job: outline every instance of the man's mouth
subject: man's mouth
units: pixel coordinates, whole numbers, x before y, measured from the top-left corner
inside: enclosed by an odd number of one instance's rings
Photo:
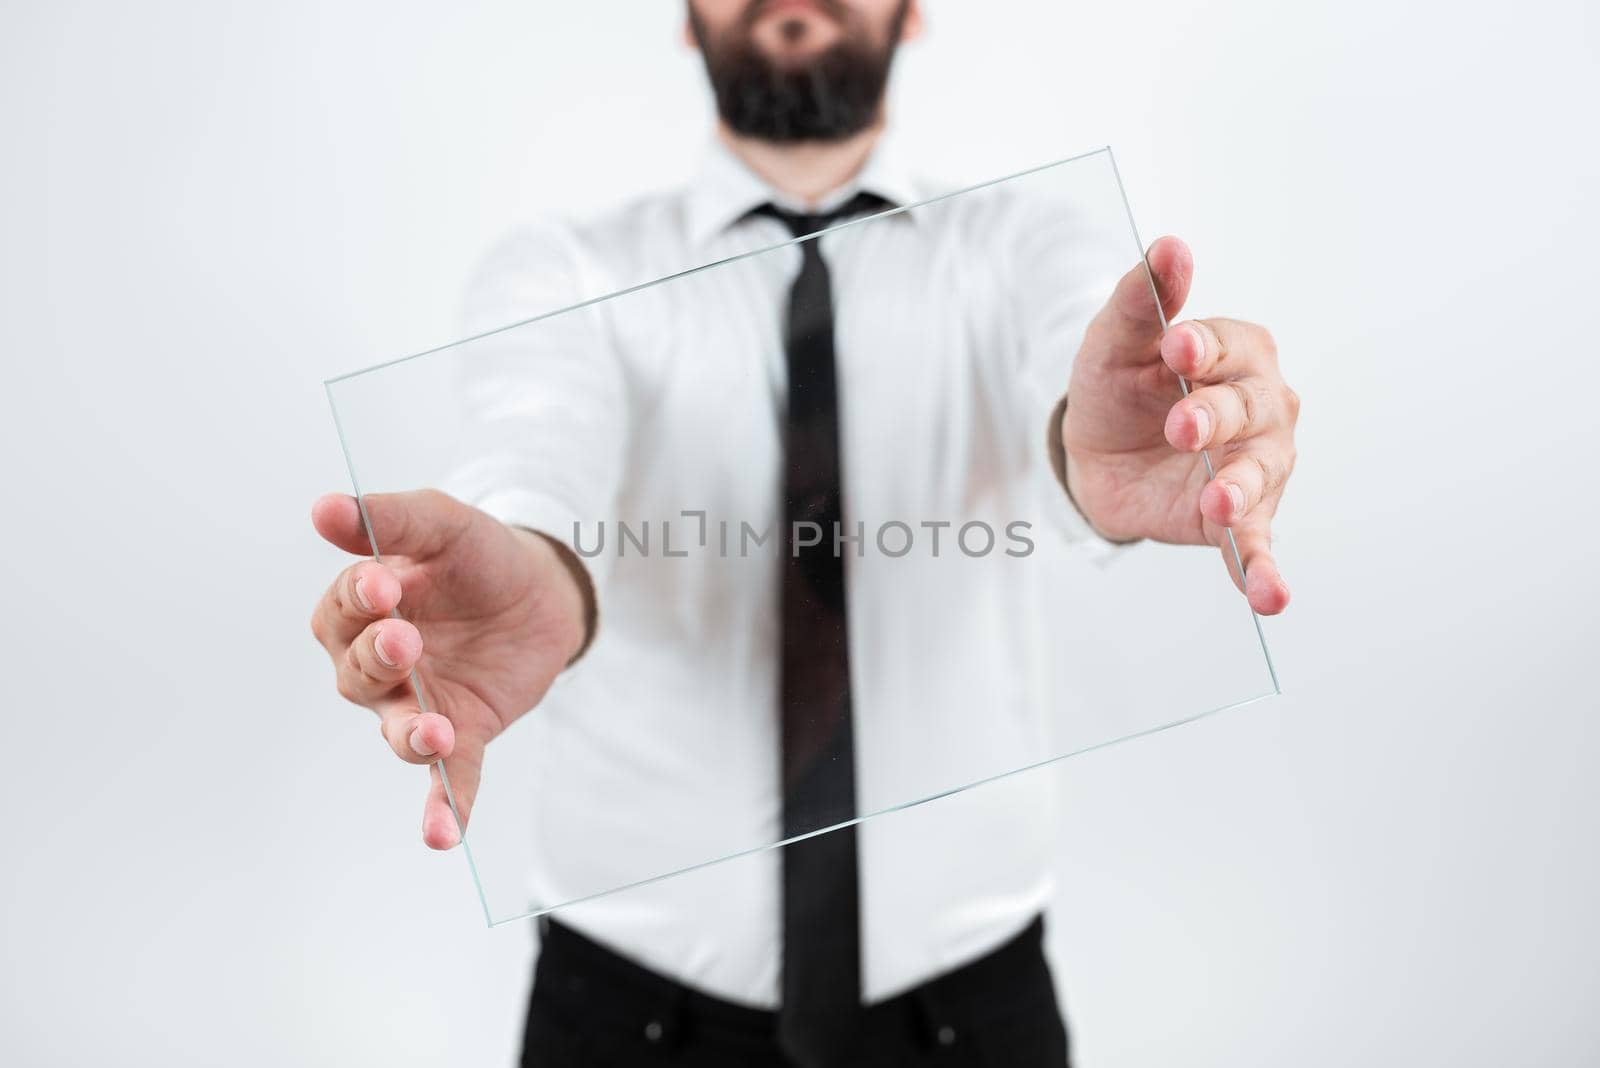
[[[771,16],[803,14],[817,14],[837,18],[837,4],[820,0],[758,0],[752,10],[752,18],[756,19]]]

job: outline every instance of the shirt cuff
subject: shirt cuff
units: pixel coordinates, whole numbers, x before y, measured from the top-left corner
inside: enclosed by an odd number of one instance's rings
[[[1105,559],[1115,555],[1117,550],[1138,544],[1143,538],[1123,539],[1110,539],[1096,529],[1073,496],[1067,477],[1064,443],[1062,439],[1062,427],[1069,398],[1064,394],[1053,408],[1046,429],[1046,451],[1057,486],[1074,521],[1071,526],[1081,531],[1080,539],[1093,547],[1098,558]]]

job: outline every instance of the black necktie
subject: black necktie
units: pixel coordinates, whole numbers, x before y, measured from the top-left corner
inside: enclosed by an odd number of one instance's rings
[[[803,262],[791,290],[786,322],[787,394],[782,565],[781,734],[784,838],[834,825],[857,816],[844,566],[834,535],[843,533],[839,414],[830,273],[815,239],[799,243]],[[779,1036],[786,1053],[806,1067],[834,1064],[853,1046],[862,1010],[857,844],[854,826],[794,842],[783,849],[783,957]],[[809,235],[841,219],[885,207],[883,199],[862,192],[834,212],[802,216],[765,204],[756,213],[780,219],[796,237]]]

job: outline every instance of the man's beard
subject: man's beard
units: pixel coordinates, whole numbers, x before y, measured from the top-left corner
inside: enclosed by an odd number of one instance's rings
[[[869,42],[846,37],[799,66],[787,69],[767,57],[754,45],[748,30],[759,5],[752,3],[738,26],[720,39],[711,38],[690,5],[690,24],[702,53],[720,117],[736,134],[773,142],[834,141],[845,139],[871,125],[878,117],[907,6],[904,0],[892,20],[883,47],[875,49]]]

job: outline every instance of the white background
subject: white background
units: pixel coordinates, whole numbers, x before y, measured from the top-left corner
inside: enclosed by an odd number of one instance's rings
[[[0,1058],[11,1064],[498,1064],[514,1055],[531,946],[519,928],[483,929],[459,856],[429,856],[418,843],[419,774],[385,752],[370,716],[340,703],[305,618],[341,558],[315,540],[305,514],[314,495],[347,484],[319,380],[452,337],[461,284],[475,258],[509,223],[544,211],[592,209],[682,177],[707,135],[709,104],[672,0],[568,2],[7,3],[0,7],[0,510],[0,641],[7,764],[0,866]],[[1597,276],[1596,10],[1582,3],[1171,2],[1078,4],[929,0],[929,37],[903,56],[893,116],[922,172],[955,184],[1111,142],[1146,235],[1183,234],[1199,260],[1193,311],[1268,322],[1304,404],[1300,468],[1281,517],[1280,555],[1297,600],[1270,629],[1287,697],[1065,766],[1064,884],[1050,938],[1083,1066],[1600,1064],[1599,702],[1595,693],[1597,347],[1588,320]]]

